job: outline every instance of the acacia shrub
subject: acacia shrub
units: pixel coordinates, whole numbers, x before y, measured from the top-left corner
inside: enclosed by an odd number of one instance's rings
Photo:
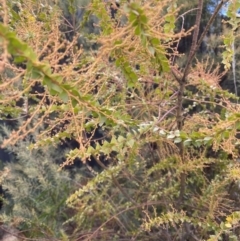
[[[179,10],[172,1],[167,1],[160,5],[158,1],[126,3],[118,12],[128,19],[125,25],[117,27],[110,21],[103,1],[94,1],[90,7],[100,20],[101,34],[98,38],[101,48],[95,54],[77,51],[70,42],[68,50],[71,55],[71,60],[66,66],[58,66],[58,47],[62,45],[57,41],[60,33],[55,24],[53,28],[43,28],[38,32],[35,26],[42,26],[32,13],[38,13],[38,8],[34,9],[34,4],[24,5],[27,17],[25,29],[16,23],[15,30],[19,36],[11,34],[6,24],[1,26],[1,40],[10,48],[2,48],[7,52],[11,53],[15,59],[27,62],[28,70],[20,70],[27,87],[38,81],[46,87],[46,91],[34,107],[30,106],[28,110],[29,118],[3,142],[4,146],[13,145],[33,132],[41,124],[46,122],[49,126],[40,133],[30,148],[39,149],[43,146],[57,143],[66,137],[77,139],[80,148],[69,151],[67,165],[77,157],[86,162],[92,155],[102,164],[99,157],[103,154],[110,157],[113,150],[116,154],[112,159],[112,163],[100,173],[92,172],[93,177],[67,199],[67,204],[75,210],[70,220],[77,224],[74,234],[79,239],[98,240],[115,239],[119,240],[133,238],[142,240],[159,239],[178,240],[197,239],[214,240],[227,235],[236,238],[235,230],[239,219],[239,212],[230,201],[237,202],[229,197],[231,184],[236,183],[239,178],[239,168],[234,159],[237,155],[236,145],[238,141],[236,137],[239,127],[239,106],[229,101],[230,95],[218,86],[219,76],[218,71],[207,70],[203,63],[191,66],[189,74],[184,77],[184,72],[167,57],[167,51],[173,43],[190,32],[174,33],[176,17]],[[185,84],[194,85],[202,96],[189,96],[192,100],[203,104],[207,103],[223,108],[221,114],[211,111],[189,115],[188,109],[183,109],[181,98],[189,98]],[[109,131],[108,140],[104,140],[93,147],[85,137],[86,132],[93,133],[99,125]],[[53,44],[53,53],[48,53],[45,58],[48,62],[39,62],[39,50],[48,43],[44,36],[54,34],[56,40]],[[1,87],[8,91],[14,89],[20,98],[29,88],[18,88],[14,83],[17,79],[6,77],[7,87],[2,83]],[[233,156],[232,161],[226,158],[206,156],[206,150],[211,146],[213,151],[222,151]],[[13,95],[7,98],[7,93],[2,93],[1,100],[2,109],[14,108]],[[52,136],[48,133],[63,120],[67,122],[66,128]],[[24,37],[29,30],[41,39],[40,49],[33,40]],[[157,83],[159,87],[146,94],[142,83],[152,84]],[[206,169],[212,165],[217,167],[211,178],[207,178]],[[29,124],[34,116],[38,120],[32,128]],[[16,45],[23,60],[13,51]],[[230,52],[223,56],[226,66]],[[19,37],[30,42],[26,45],[19,41]],[[53,19],[58,17],[54,15],[48,21],[50,27]],[[148,143],[156,143],[155,148],[149,147]],[[46,98],[50,100],[49,104],[44,103]],[[115,61],[109,63],[109,56]],[[14,71],[16,66],[12,63],[11,67]],[[141,68],[135,68],[136,62]],[[190,61],[184,66],[190,66]],[[215,97],[220,98],[216,103]]]

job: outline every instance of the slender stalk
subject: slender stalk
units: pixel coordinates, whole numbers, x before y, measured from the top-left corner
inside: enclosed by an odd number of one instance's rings
[[[178,100],[177,109],[176,121],[177,121],[178,130],[182,130],[183,124],[183,99],[186,83],[188,78],[187,77],[190,71],[190,65],[196,53],[200,46],[210,27],[212,23],[216,17],[218,13],[224,4],[228,2],[230,0],[221,0],[207,24],[203,32],[198,40],[201,18],[203,6],[203,0],[199,0],[198,5],[195,25],[196,25],[193,35],[192,45],[191,46],[190,51],[184,71],[182,76],[180,78],[172,68],[172,72],[179,84]],[[182,204],[184,198],[186,182],[186,173],[182,172],[180,179],[180,189],[179,200]],[[180,157],[183,164],[185,161],[185,149],[183,143],[180,143],[179,145]]]
[[[199,32],[201,19],[203,6],[203,0],[199,0],[198,4],[198,8],[196,17],[195,28],[194,30],[192,42],[189,55],[187,61],[187,62],[182,79],[182,82],[185,82],[186,80],[187,74],[188,76],[190,64],[196,52],[197,43]]]
[[[191,47],[190,53],[188,57],[187,62],[182,79],[182,81],[186,81],[186,78],[189,73],[189,70],[190,64],[200,46],[210,27],[214,20],[224,4],[230,1],[228,0],[221,0],[221,1],[218,5],[214,11],[213,15],[212,15],[198,41],[196,43],[196,39],[198,35],[199,32],[200,22],[198,17],[199,9],[198,7],[198,11],[196,19],[196,23],[195,25],[197,26],[194,32],[193,39],[193,41]],[[201,3],[202,0],[200,0]],[[201,15],[200,18],[201,20]]]
[[[187,63],[182,78],[178,81],[179,85],[179,90],[177,99],[178,99],[177,109],[177,113],[176,118],[178,130],[182,130],[183,124],[183,99],[186,81],[189,70],[191,60],[195,54],[196,50],[198,36],[199,34],[200,24],[203,6],[203,0],[199,0],[198,4],[198,8],[196,18],[196,26],[193,34],[193,38],[189,56],[188,57]],[[180,190],[179,199],[180,203],[183,203],[184,196],[185,192],[186,180],[186,173],[182,172],[180,176]],[[179,149],[181,161],[183,164],[185,161],[185,150],[183,142],[182,141],[179,145]]]

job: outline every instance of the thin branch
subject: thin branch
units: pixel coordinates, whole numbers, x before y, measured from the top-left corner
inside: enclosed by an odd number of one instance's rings
[[[182,78],[176,78],[178,76],[176,72],[172,71],[174,75],[179,84],[178,100],[176,120],[177,120],[178,129],[181,130],[183,125],[183,96],[187,79],[188,73],[189,75],[190,64],[202,42],[210,27],[220,10],[223,5],[224,4],[228,2],[230,0],[221,0],[207,24],[207,25],[204,29],[203,33],[201,35],[199,40],[197,40],[198,38],[201,18],[203,6],[203,0],[199,0],[198,5],[198,10],[196,18],[196,27],[193,34],[193,39],[190,51],[184,71]],[[180,185],[180,192],[179,199],[180,203],[183,203],[183,198],[184,198],[186,182],[187,174],[183,172],[182,174],[181,172]],[[180,154],[182,162],[184,163],[184,147],[183,143],[180,143],[179,145]]]
[[[199,0],[198,3],[198,7],[195,25],[196,26],[193,34],[193,38],[191,47],[186,66],[182,78],[178,81],[179,83],[179,88],[177,106],[177,113],[176,118],[178,130],[182,130],[183,124],[183,98],[185,87],[186,82],[186,78],[188,74],[191,60],[195,54],[196,51],[197,41],[199,33],[201,18],[203,6],[203,0]],[[179,202],[182,203],[184,198],[186,183],[187,174],[183,171],[180,176],[180,187]],[[179,147],[180,157],[183,164],[185,161],[185,149],[182,141],[179,145]],[[179,205],[179,208],[181,208],[181,205]]]
[[[216,8],[213,14],[207,24],[203,32],[200,37],[196,47],[195,52],[197,51],[201,44],[209,29],[214,20],[222,7],[225,3],[229,2],[229,0],[221,0],[221,1]],[[192,58],[194,57],[193,55]]]
[[[194,8],[192,9],[187,11],[180,15],[177,19],[178,20],[180,18],[182,18],[181,30],[179,31],[182,32],[183,31],[185,19],[184,16],[190,12],[197,10],[198,10],[198,8]],[[172,61],[171,60],[172,64],[173,65],[174,65],[175,59],[176,56],[174,54]],[[181,39],[179,39],[176,46],[176,49],[178,49],[179,45]]]
[[[193,38],[191,47],[187,62],[182,79],[183,82],[185,82],[185,79],[188,74],[189,70],[190,64],[196,52],[197,42],[198,37],[199,33],[201,19],[203,6],[203,0],[199,0],[198,5],[198,9],[196,18],[196,22],[195,24],[196,26],[193,34]]]
[[[195,55],[201,44],[209,29],[214,20],[222,7],[225,3],[229,2],[229,0],[221,0],[221,1],[216,8],[213,14],[207,24],[196,45],[194,47],[192,44],[191,49],[191,50],[189,55],[182,79],[184,82],[188,74],[189,70],[190,64]],[[192,50],[192,54],[191,52]],[[200,23],[199,24],[200,26]]]

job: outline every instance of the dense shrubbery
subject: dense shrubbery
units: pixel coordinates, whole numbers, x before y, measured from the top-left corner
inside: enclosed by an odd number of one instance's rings
[[[1,50],[0,67],[0,114],[3,121],[15,120],[12,128],[1,126],[1,148],[9,149],[13,159],[8,163],[3,163],[2,182],[7,197],[2,212],[2,221],[18,227],[26,236],[35,240],[186,240],[237,240],[239,235],[238,224],[240,218],[239,207],[239,165],[237,161],[239,148],[238,133],[240,127],[238,97],[223,90],[219,84],[224,73],[220,72],[220,65],[204,58],[204,62],[194,58],[203,38],[209,30],[213,18],[205,28],[200,28],[201,11],[203,1],[199,0],[195,28],[191,26],[185,31],[180,27],[178,1],[135,1],[131,3],[123,1],[117,6],[109,1],[96,0],[89,4],[83,0],[85,11],[78,7],[81,1],[70,1],[68,8],[63,4],[58,5],[50,1],[41,2],[29,0],[23,2],[5,1],[1,4],[0,45]],[[221,50],[223,65],[227,71],[231,66],[233,54],[231,48],[236,36],[237,21],[235,13],[239,6],[238,0],[230,2],[228,14],[230,30],[222,39],[225,49]],[[193,39],[185,56],[179,56],[175,48],[183,37],[189,36],[192,31]],[[87,31],[93,18],[98,31]],[[66,168],[77,160],[83,161],[78,168]],[[113,7],[119,7],[114,21],[110,13]],[[218,13],[225,2],[221,1],[213,12]],[[60,167],[57,163],[64,155],[65,159]],[[59,150],[68,145],[68,152]],[[77,144],[73,148],[71,141]],[[176,63],[181,63],[181,69]]]

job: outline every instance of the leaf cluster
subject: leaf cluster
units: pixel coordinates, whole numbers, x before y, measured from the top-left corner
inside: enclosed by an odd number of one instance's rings
[[[236,160],[238,156],[239,106],[231,100],[237,97],[222,90],[219,83],[223,74],[209,62],[191,61],[196,51],[195,46],[190,49],[194,52],[188,56],[185,71],[178,67],[173,60],[177,55],[173,45],[192,31],[193,27],[186,32],[176,30],[176,24],[179,8],[171,1],[151,1],[122,2],[116,21],[125,16],[126,21],[122,24],[114,24],[110,19],[108,4],[102,1],[94,1],[88,7],[88,11],[98,17],[102,33],[96,37],[100,47],[96,52],[86,51],[78,48],[76,40],[69,42],[60,30],[61,12],[56,6],[48,16],[49,6],[41,7],[34,0],[21,3],[18,13],[8,6],[3,10],[7,13],[12,12],[12,21],[0,23],[0,35],[3,61],[8,69],[8,73],[2,69],[0,87],[0,110],[22,120],[21,124],[2,143],[3,147],[12,146],[19,157],[18,162],[11,165],[12,173],[9,179],[9,188],[15,200],[12,216],[22,218],[25,233],[29,227],[34,231],[28,237],[67,240],[66,236],[80,240],[127,240],[131,239],[146,240],[215,240],[226,235],[234,238],[234,228],[237,228],[239,197],[239,166]],[[45,146],[53,146],[68,139],[76,140],[80,147],[69,151],[64,166],[79,158],[85,163],[93,159],[103,168],[99,172],[92,170],[90,177],[76,191],[73,178],[68,176],[62,177],[47,155],[52,152]],[[28,99],[29,105],[26,115],[12,109],[16,106],[15,100]],[[102,129],[104,138],[98,142],[91,141],[98,128]],[[64,224],[74,224],[73,230],[67,230],[65,235],[60,231]],[[38,129],[33,143],[22,142]],[[230,53],[226,51],[223,55],[227,69],[231,57]],[[22,151],[18,143],[25,143],[31,150]],[[43,93],[34,90],[36,82],[44,88]],[[227,51],[231,40],[224,42]],[[72,4],[68,12],[73,13]],[[21,197],[18,187],[23,191]]]

